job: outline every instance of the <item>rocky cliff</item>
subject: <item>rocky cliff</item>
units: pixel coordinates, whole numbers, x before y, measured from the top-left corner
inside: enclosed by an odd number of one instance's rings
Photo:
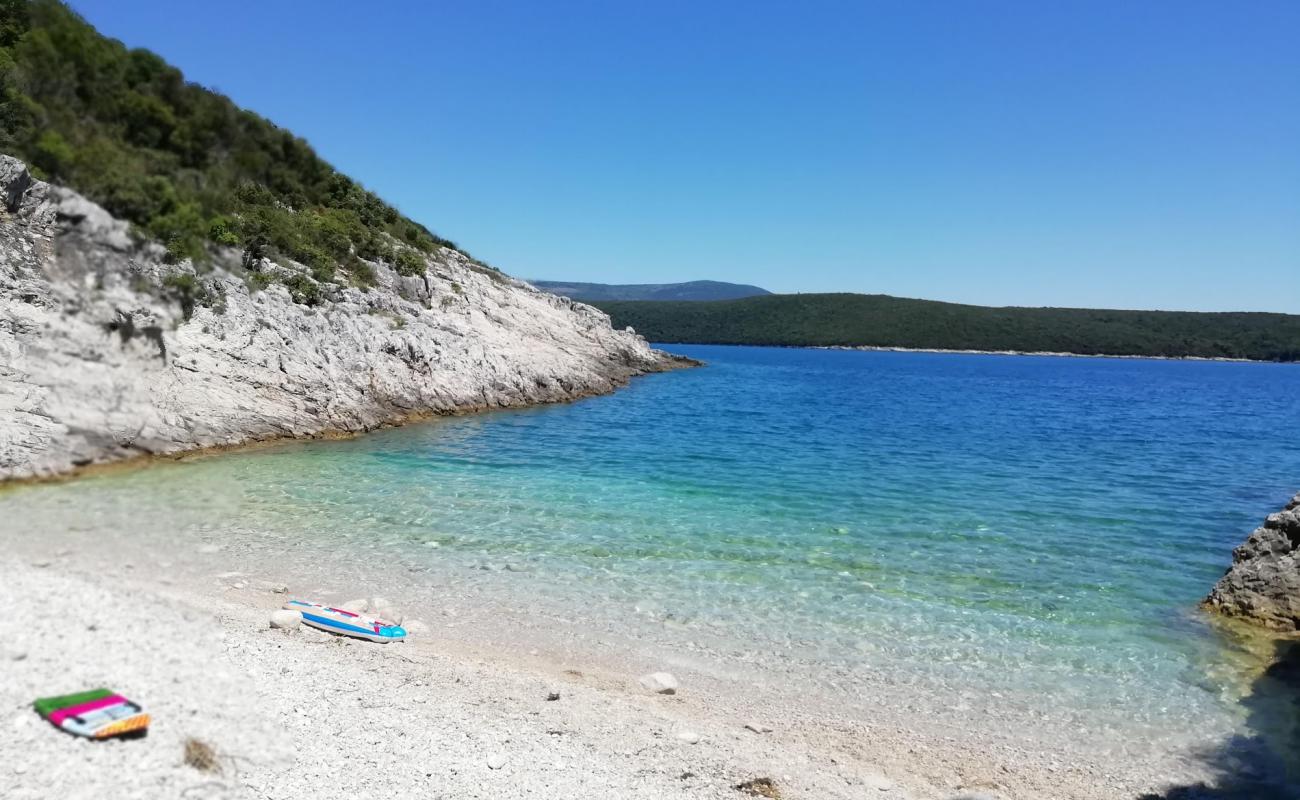
[[[1262,526],[1256,529],[1233,553],[1233,564],[1202,603],[1206,608],[1234,617],[1240,617],[1273,629],[1290,632],[1300,631],[1300,494],[1297,494],[1282,511],[1269,515]]]
[[[443,247],[428,259],[424,273],[405,278],[382,263],[373,263],[374,285],[366,288],[314,282],[306,269],[289,261],[243,263],[237,251],[214,252],[212,264],[164,264],[164,250],[155,243],[137,241],[130,227],[72,191],[33,180],[21,161],[0,157],[0,480],[62,473],[87,464],[279,437],[362,431],[420,416],[561,401],[611,391],[634,376],[679,365],[679,360],[651,348],[634,332],[613,330],[606,315],[591,307],[539,291]],[[302,304],[305,286],[313,305]]]

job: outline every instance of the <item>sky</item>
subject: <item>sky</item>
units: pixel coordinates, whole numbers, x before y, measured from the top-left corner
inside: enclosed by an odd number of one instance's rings
[[[969,0],[608,2],[461,0],[370,3],[348,1],[184,3],[173,0],[72,0],[72,5],[105,34],[160,53],[188,76],[306,138],[325,159],[433,230],[510,274],[525,278],[630,283],[708,279],[752,283],[780,292],[855,291],[983,304],[1300,312],[1300,1],[1103,0]]]

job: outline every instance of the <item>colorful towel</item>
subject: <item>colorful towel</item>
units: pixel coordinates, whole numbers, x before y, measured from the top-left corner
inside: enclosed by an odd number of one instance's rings
[[[107,689],[98,689],[69,695],[37,699],[33,704],[38,714],[56,726],[75,735],[99,739],[129,735],[144,735],[150,722],[150,718],[139,705]]]

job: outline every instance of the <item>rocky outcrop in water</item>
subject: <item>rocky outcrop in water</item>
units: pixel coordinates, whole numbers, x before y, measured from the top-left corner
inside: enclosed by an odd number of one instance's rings
[[[1300,631],[1300,494],[1297,494],[1282,511],[1269,515],[1262,526],[1256,529],[1233,553],[1233,564],[1202,603],[1206,608],[1229,616],[1242,618],[1273,629],[1290,632]]]
[[[405,278],[382,263],[372,263],[376,283],[368,288],[313,282],[306,269],[290,262],[258,261],[245,267],[237,250],[218,252],[212,265],[167,264],[158,244],[138,241],[129,226],[74,192],[32,179],[22,162],[0,155],[0,480],[62,473],[83,465],[264,439],[360,431],[427,415],[563,401],[611,391],[636,375],[671,368],[685,362],[652,349],[637,334],[612,329],[607,316],[594,308],[546,293],[480,265],[448,247],[429,257],[424,273]],[[298,302],[285,283],[301,288],[307,282],[320,299],[314,306]]]

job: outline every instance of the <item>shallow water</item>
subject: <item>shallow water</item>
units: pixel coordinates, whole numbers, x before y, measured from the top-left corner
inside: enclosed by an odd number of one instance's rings
[[[1049,719],[1056,730],[1147,739],[1228,730],[1243,718],[1235,700],[1248,686],[1234,653],[1194,609],[1245,534],[1300,486],[1300,368],[1288,365],[673,346],[709,367],[643,378],[622,392],[569,405],[446,419],[339,442],[299,443],[0,494],[2,519],[31,519],[36,529],[82,524],[211,531],[334,544],[338,557],[417,562],[445,572],[483,566],[504,576],[495,590],[527,594],[525,601],[619,620],[634,615],[750,653],[791,659],[837,686],[867,672],[947,710],[999,706],[1017,720]]]

